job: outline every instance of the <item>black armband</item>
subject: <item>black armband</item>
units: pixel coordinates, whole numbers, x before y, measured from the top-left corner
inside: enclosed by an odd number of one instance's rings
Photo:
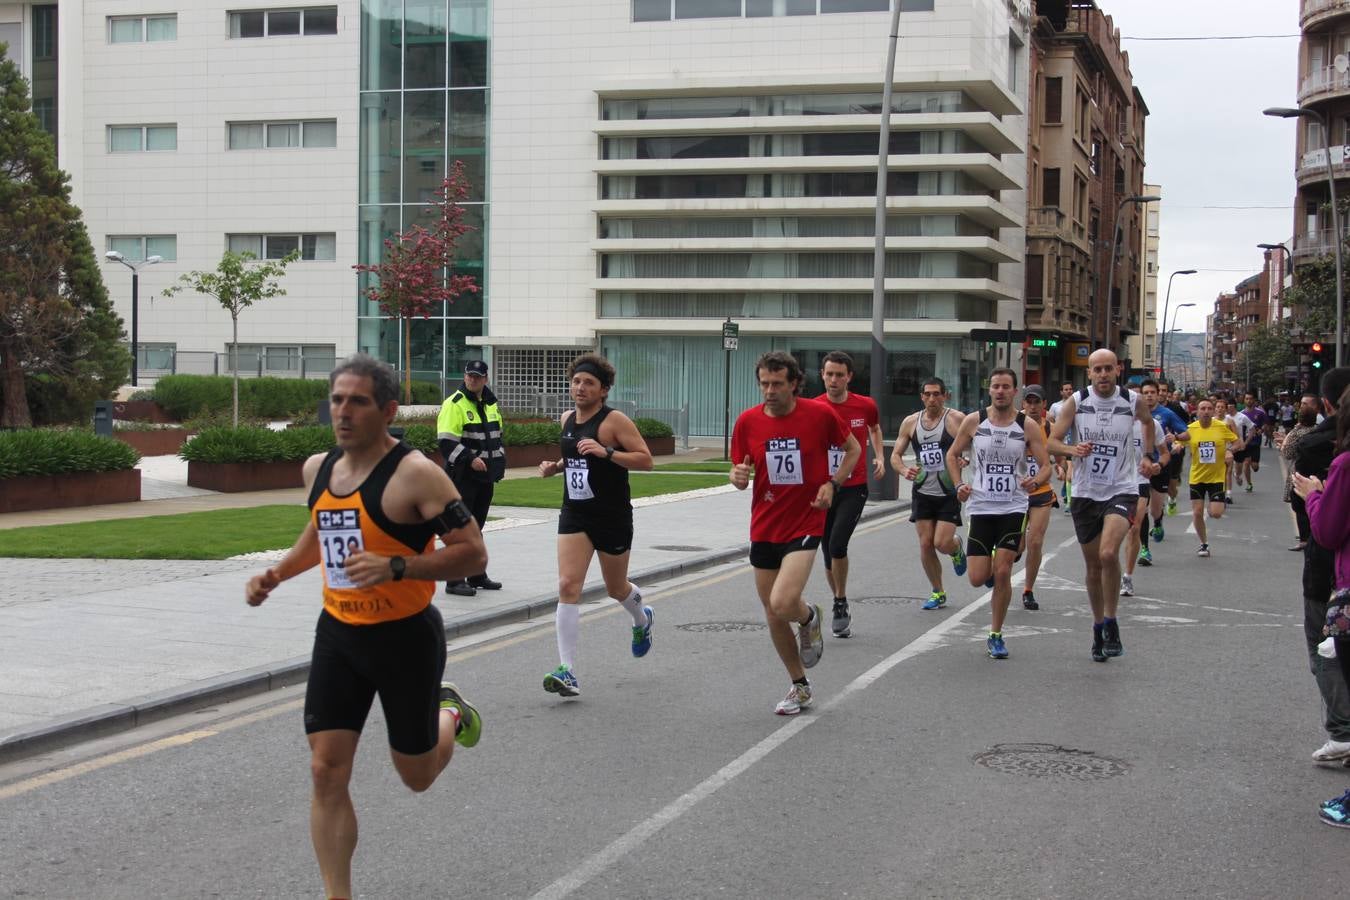
[[[438,534],[443,534],[456,529],[464,527],[474,521],[473,517],[467,507],[461,499],[457,499],[446,505],[441,513],[431,520]]]

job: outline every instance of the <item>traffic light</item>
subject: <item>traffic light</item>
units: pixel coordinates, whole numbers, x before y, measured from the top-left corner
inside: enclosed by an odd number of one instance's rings
[[[1310,356],[1308,374],[1309,372],[1308,385],[1309,390],[1316,391],[1321,381],[1322,376],[1330,367],[1329,348],[1321,342],[1313,342],[1309,349]]]

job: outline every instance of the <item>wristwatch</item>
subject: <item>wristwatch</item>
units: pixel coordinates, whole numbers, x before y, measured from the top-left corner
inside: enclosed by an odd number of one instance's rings
[[[615,451],[615,447],[606,447],[606,459],[611,459],[614,455]]]
[[[842,489],[842,485],[835,480],[832,477],[829,481],[833,488],[836,493],[841,489]]]
[[[400,556],[390,557],[389,566],[392,573],[392,580],[396,582],[403,579],[406,571],[406,561],[404,557]]]

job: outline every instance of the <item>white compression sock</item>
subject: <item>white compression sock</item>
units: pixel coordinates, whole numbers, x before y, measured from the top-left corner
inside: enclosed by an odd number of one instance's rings
[[[571,669],[574,664],[574,658],[579,636],[579,628],[580,610],[578,604],[568,604],[559,602],[556,608],[556,636],[559,656],[561,664]]]
[[[622,606],[632,616],[635,626],[641,627],[647,624],[646,616],[642,608],[641,595],[637,588],[631,585],[631,591],[625,599],[612,598]]]

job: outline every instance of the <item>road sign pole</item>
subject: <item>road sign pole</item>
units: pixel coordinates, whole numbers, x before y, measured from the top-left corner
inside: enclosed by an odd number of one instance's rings
[[[729,460],[729,446],[731,409],[730,394],[730,365],[732,352],[738,348],[739,324],[734,323],[729,316],[723,324],[722,335],[722,340],[725,353],[725,388],[724,411],[724,452],[723,457]]]

